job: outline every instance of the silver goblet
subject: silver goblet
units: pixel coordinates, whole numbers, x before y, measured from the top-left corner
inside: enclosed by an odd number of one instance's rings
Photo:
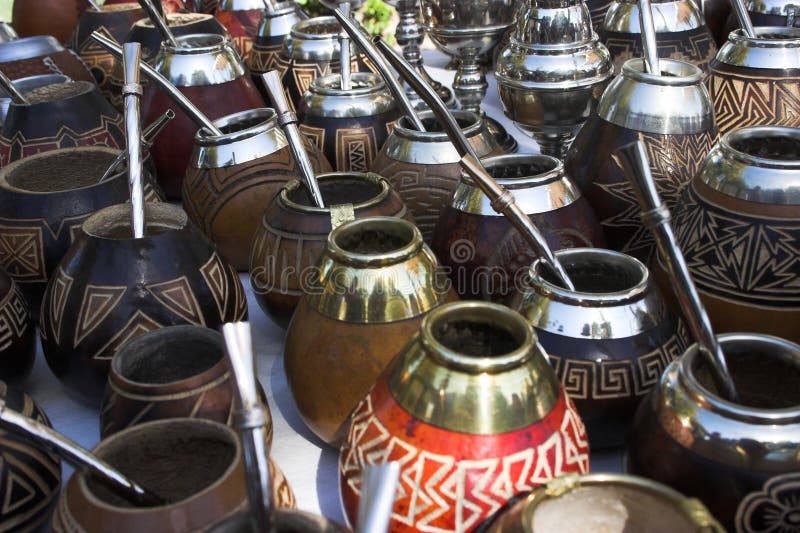
[[[462,109],[484,115],[480,107],[488,86],[483,68],[479,65],[479,57],[489,53],[513,22],[515,11],[515,0],[421,0],[423,27],[437,46],[460,59],[453,87],[454,91]],[[489,117],[485,117],[488,127],[505,152],[514,152],[518,148],[515,139],[496,121]]]

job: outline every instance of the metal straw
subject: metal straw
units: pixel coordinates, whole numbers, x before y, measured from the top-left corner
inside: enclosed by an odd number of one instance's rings
[[[362,473],[362,481],[356,528],[356,533],[387,533],[393,509],[397,484],[400,472],[400,465],[397,461],[381,464],[366,464]]]
[[[711,326],[709,318],[691,278],[683,255],[678,245],[670,223],[670,213],[660,199],[655,182],[651,175],[648,159],[643,144],[638,140],[616,150],[615,157],[620,164],[632,185],[642,209],[642,222],[653,232],[661,257],[667,260],[673,289],[688,321],[690,329],[700,348],[712,368],[712,374],[721,393],[731,401],[738,402],[738,395],[733,381],[729,373],[724,355]]]
[[[173,48],[177,48],[179,45],[174,35],[166,23],[165,19],[156,7],[151,0],[138,0],[139,4],[145,11],[155,27],[159,32],[165,41],[169,43]]]
[[[154,140],[163,130],[169,122],[176,116],[172,109],[168,109],[165,113],[148,126],[145,129],[142,135],[141,142],[144,149],[149,149],[152,145]],[[127,151],[123,150],[112,163],[105,172],[99,181],[100,184],[118,173],[121,166],[127,162]]]
[[[661,72],[659,64],[658,48],[651,4],[650,0],[639,0],[639,11],[641,35],[644,54],[644,60],[646,71],[651,74],[656,76],[660,76]]]
[[[372,40],[390,63],[428,105],[440,121],[445,132],[462,158],[460,162],[463,169],[470,175],[481,190],[491,201],[491,205],[496,212],[502,213],[519,232],[537,254],[547,263],[557,276],[564,287],[575,291],[573,283],[538,229],[516,203],[513,194],[498,184],[486,170],[455,119],[435,91],[421,79],[411,65],[389,45],[378,36]]]
[[[339,36],[340,53],[341,89],[350,91],[351,87],[351,65],[350,42],[349,34],[343,28]],[[345,18],[349,18],[350,14],[350,3],[342,3],[338,8],[342,13]]]
[[[20,91],[13,83],[13,82],[4,72],[0,71],[0,85],[9,95],[13,103],[21,105],[29,105],[28,101]]]
[[[97,11],[102,11],[102,7],[94,0],[86,0],[87,4],[89,5],[91,9],[93,9]]]
[[[369,58],[382,76],[394,98],[414,127],[419,131],[425,131],[424,126],[418,115],[405,90],[388,66],[384,57],[365,34],[361,32],[358,23],[351,18],[346,16],[338,8],[332,11],[343,28]]]
[[[254,522],[254,531],[261,533],[270,531],[273,506],[272,495],[272,484],[266,444],[268,418],[265,410],[259,399],[250,324],[246,322],[224,323],[222,331],[241,403],[241,409],[234,414],[234,424],[239,430],[244,450],[246,468],[248,475],[248,492],[250,512]]]
[[[295,113],[291,112],[288,105],[280,77],[276,71],[273,70],[262,74],[262,79],[275,107],[278,121],[286,136],[291,150],[297,163],[304,181],[316,206],[322,208],[326,207],[323,200],[310,159],[305,151],[301,134],[297,126],[298,119]]]
[[[223,132],[216,127],[207,116],[206,116],[184,95],[162,75],[145,62],[143,60],[140,64],[141,71],[149,78],[160,87],[187,116],[201,128],[207,128],[214,136],[222,136]],[[97,31],[91,33],[91,38],[93,39],[118,60],[122,59],[122,48],[112,39]]]
[[[137,41],[124,44],[123,57],[124,85],[122,91],[124,98],[124,110],[130,196],[131,200],[132,224],[134,239],[144,238],[145,226],[144,195],[142,179],[142,160],[141,137],[140,102],[142,87],[139,81],[141,45]]]
[[[7,407],[4,400],[0,400],[0,420],[3,426],[14,432],[30,438],[36,444],[56,454],[77,468],[86,468],[106,486],[122,497],[138,506],[151,506],[166,504],[165,500],[142,487],[134,481],[107,463],[99,459],[87,450],[51,428],[43,424]]]
[[[746,37],[755,39],[757,36],[745,4],[743,0],[730,0],[732,8],[738,19],[741,27]]]

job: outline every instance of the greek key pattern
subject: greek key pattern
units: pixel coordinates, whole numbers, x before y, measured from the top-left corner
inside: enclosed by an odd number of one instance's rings
[[[722,298],[774,309],[800,306],[800,219],[771,219],[767,217],[752,217],[731,211],[700,197],[691,185],[674,212],[673,223],[679,245],[684,252],[689,269],[695,282],[702,291]]]
[[[715,63],[711,68],[711,75],[708,80],[709,93],[712,99],[717,125],[721,133],[752,125],[778,125],[794,127],[800,126],[800,76],[763,77],[734,74],[721,69]]]
[[[800,514],[800,472],[794,472],[774,477],[768,480],[761,491],[753,492],[747,495],[739,504],[734,520],[737,533],[765,532],[782,533],[790,533],[797,532],[800,525],[797,518]]]
[[[10,347],[16,339],[20,339],[29,327],[28,322],[29,314],[25,303],[15,285],[12,284],[11,289],[4,302],[0,302],[0,353]]]
[[[653,135],[642,133],[637,134],[645,147],[649,159],[651,172],[661,197],[668,208],[673,210],[683,190],[695,175],[717,139],[717,131],[709,131],[698,134],[674,135]],[[651,231],[641,223],[639,203],[617,159],[612,157],[615,167],[615,180],[607,183],[596,183],[600,188],[617,201],[625,204],[617,213],[600,221],[603,228],[626,229],[628,237],[625,242],[616,244],[613,248],[649,262],[655,249],[655,244]]]
[[[62,126],[53,136],[27,139],[23,133],[18,131],[10,138],[0,135],[0,168],[12,162],[37,153],[63,148],[81,146],[104,146],[112,148],[120,148],[115,138],[125,138],[122,129],[123,117],[119,115],[112,117],[101,114],[98,126],[84,131],[77,131],[67,126]]]
[[[687,61],[696,65],[705,73],[709,72],[711,62],[717,54],[717,48],[708,28],[704,25],[697,28],[681,32],[657,33],[658,53],[660,58],[674,59]],[[601,41],[605,44],[614,60],[616,72],[620,72],[623,63],[629,59],[642,57],[641,39],[639,34],[631,34],[600,31]]]
[[[390,459],[400,463],[400,480],[394,506],[408,510],[403,514],[393,511],[392,520],[425,533],[465,532],[472,530],[484,516],[493,514],[511,497],[522,491],[530,490],[564,473],[577,471],[584,473],[588,471],[588,447],[584,426],[570,401],[560,427],[545,442],[504,457],[490,457],[473,460],[431,453],[391,434],[374,413],[371,393],[361,403],[352,417],[347,443],[343,448],[340,460],[340,475],[349,490],[359,495],[361,488],[360,472],[364,465],[382,463]],[[455,513],[455,527],[443,528],[440,518],[449,513]]]
[[[385,177],[401,197],[412,213],[416,224],[420,230],[426,243],[432,242],[434,228],[443,208],[448,205],[460,178],[460,173],[457,165],[410,165],[402,162],[392,161],[379,153],[373,166],[373,170]]]
[[[584,360],[574,359],[548,352],[550,361],[560,381],[571,398],[578,400],[605,400],[643,396],[658,382],[665,368],[685,351],[688,332],[683,322],[679,320],[678,331],[662,345],[650,352],[625,360]]]

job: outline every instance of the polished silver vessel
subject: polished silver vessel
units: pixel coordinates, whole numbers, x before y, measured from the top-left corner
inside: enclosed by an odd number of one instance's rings
[[[626,468],[634,473],[647,476],[703,501],[719,521],[731,531],[791,531],[797,528],[797,503],[800,491],[800,401],[797,380],[800,373],[800,346],[775,337],[749,333],[731,333],[718,336],[741,398],[740,402],[732,403],[720,397],[695,344],[667,368],[656,387],[640,405],[628,441]]]
[[[303,113],[319,117],[366,117],[384,113],[396,107],[384,81],[377,75],[373,73],[353,73],[351,77],[352,89],[341,89],[341,76],[337,74],[321,77],[312,81],[308,91],[303,98]]]
[[[168,79],[174,85],[180,87],[206,86],[226,83],[242,77],[246,71],[243,61],[229,37],[215,34],[192,34],[176,37],[178,44],[177,48],[165,41],[154,61],[154,68]]]
[[[542,153],[563,158],[577,130],[593,113],[599,97],[614,71],[609,53],[592,30],[588,9],[582,1],[530,0],[522,9],[509,43],[499,54],[495,73],[505,114],[524,132],[534,138],[540,146]]]
[[[714,127],[714,115],[708,91],[702,81],[704,76],[699,68],[687,62],[664,59],[659,60],[661,75],[650,74],[646,70],[642,59],[632,59],[623,64],[622,73],[611,82],[601,98],[597,108],[597,115],[606,121],[631,130],[657,134],[689,134],[705,132]]]

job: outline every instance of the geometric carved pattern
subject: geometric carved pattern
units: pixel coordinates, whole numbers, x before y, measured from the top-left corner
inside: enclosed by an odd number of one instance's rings
[[[210,290],[217,306],[221,317],[225,317],[225,309],[227,304],[229,288],[225,278],[225,266],[215,251],[208,261],[199,269]]]
[[[11,346],[14,340],[22,337],[28,327],[28,311],[25,303],[20,295],[18,290],[14,289],[9,292],[5,301],[0,302],[0,352]]]
[[[52,332],[55,339],[60,339],[61,329],[61,325],[68,294],[74,280],[69,276],[59,267],[56,278],[50,282],[50,290],[52,290],[49,313],[50,317],[50,323],[52,326]],[[44,312],[41,316],[44,325]],[[46,297],[43,302],[47,301]]]
[[[425,533],[469,532],[486,516],[495,512],[518,492],[530,490],[568,472],[587,473],[589,468],[588,445],[583,424],[569,399],[561,421],[554,419],[549,423],[561,425],[545,440],[502,457],[465,458],[418,448],[403,438],[404,434],[392,434],[373,410],[373,394],[368,394],[351,417],[349,434],[340,456],[340,478],[353,493],[360,494],[362,465],[397,461],[400,465],[400,481],[397,488],[392,521]]]
[[[717,125],[721,133],[752,125],[778,125],[794,127],[800,126],[800,76],[788,76],[784,73],[767,76],[747,75],[740,73],[732,74],[724,65],[715,64],[711,69],[712,74],[708,80],[709,93],[712,98]]]
[[[323,151],[325,140],[325,128],[319,128],[300,123],[298,126],[300,131],[310,142],[314,146],[320,151]]]
[[[43,282],[47,281],[45,266],[43,236],[41,227],[15,227],[2,225],[0,229],[0,264],[14,279],[25,282]]]
[[[374,159],[377,153],[376,138],[375,132],[373,128],[370,127],[366,128],[344,128],[336,130],[336,168],[341,169],[347,169],[358,172],[365,172],[371,168]]]
[[[696,134],[654,135],[638,132],[639,139],[643,143],[649,159],[651,172],[659,193],[667,208],[674,209],[683,190],[695,175],[717,139],[716,130]],[[644,260],[648,263],[655,249],[655,242],[650,231],[641,223],[639,203],[628,180],[621,179],[607,183],[596,183],[600,188],[626,207],[600,222],[604,228],[624,228],[629,235],[625,242],[613,248]],[[623,176],[622,167],[616,157],[612,156],[618,175]]]
[[[172,312],[185,319],[189,323],[200,326],[205,326],[205,320],[197,300],[189,284],[188,278],[184,277],[157,284],[146,285],[145,288],[160,302]]]
[[[280,65],[279,60],[280,51],[283,43],[279,41],[278,44],[264,45],[256,43],[253,46],[248,57],[247,65],[251,72],[259,74],[273,70],[278,69]]]
[[[735,516],[736,533],[766,532],[775,533],[795,533],[800,530],[800,472],[793,472],[770,478],[764,485],[761,491],[749,493],[740,503]]]
[[[46,137],[27,139],[22,132],[18,131],[10,138],[0,135],[0,168],[12,162],[37,153],[63,148],[81,146],[92,146],[99,145],[114,148],[119,147],[112,132],[121,135],[122,116],[110,117],[105,115],[101,115],[97,126],[89,130],[76,131],[65,125],[61,126],[53,135]]]
[[[674,214],[674,226],[678,243],[683,250],[691,275],[700,290],[717,297],[767,308],[783,308],[800,306],[800,220],[788,218],[780,219],[763,216],[753,217],[731,211],[704,198],[700,198],[692,185],[687,190]]]
[[[103,286],[87,285],[85,290],[76,325],[75,338],[73,346],[76,346],[101,324],[106,317],[110,314],[117,305],[127,290],[126,286]]]
[[[93,359],[100,360],[110,360],[119,348],[130,340],[149,331],[164,327],[138,309],[124,326],[120,330],[117,334],[112,337],[108,342],[93,355]]]
[[[625,360],[602,360],[598,361],[567,358],[549,352],[549,359],[560,381],[571,398],[577,400],[605,400],[617,398],[627,398],[645,395],[659,380],[665,368],[674,360],[681,356],[686,347],[684,339],[688,338],[685,326],[682,321],[678,321],[678,330],[662,345],[650,352]]]
[[[700,68],[704,75],[708,73],[710,63],[716,55],[717,51],[716,45],[707,26],[703,25],[690,30],[675,32],[657,32],[659,58],[682,60],[689,62]],[[616,70],[620,71],[624,62],[628,59],[642,57],[641,36],[636,34],[599,31],[601,40],[605,44],[612,56]]]

